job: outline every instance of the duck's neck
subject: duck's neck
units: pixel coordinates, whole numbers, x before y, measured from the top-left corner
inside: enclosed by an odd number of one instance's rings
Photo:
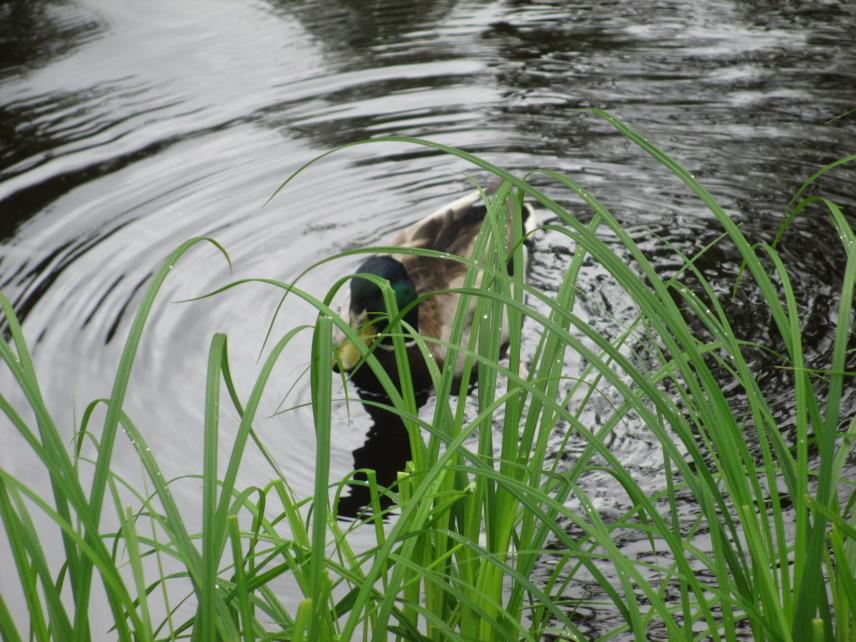
[[[412,282],[409,278],[398,281],[393,287],[396,294],[396,302],[400,312],[408,308],[416,298],[416,293]],[[404,315],[403,320],[416,331],[418,332],[419,308],[418,304],[414,304]]]

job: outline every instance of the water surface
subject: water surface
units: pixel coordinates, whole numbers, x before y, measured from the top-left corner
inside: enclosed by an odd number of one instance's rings
[[[153,0],[145,10],[108,0],[6,2],[0,9],[0,286],[13,301],[33,350],[45,397],[70,434],[87,401],[108,395],[124,339],[149,279],[168,252],[190,236],[211,235],[229,249],[234,273],[212,247],[197,247],[174,269],[148,327],[126,404],[168,475],[199,471],[206,351],[213,332],[226,331],[241,393],[246,395],[259,365],[256,357],[280,296],[266,285],[245,286],[207,301],[180,303],[238,278],[254,276],[291,280],[316,260],[343,249],[381,242],[397,229],[468,190],[465,165],[426,148],[380,143],[341,151],[303,173],[268,205],[264,203],[283,179],[309,159],[336,146],[388,134],[417,136],[464,148],[519,174],[540,167],[579,179],[629,226],[665,272],[678,266],[658,237],[691,253],[720,234],[713,219],[679,182],[582,107],[605,107],[662,147],[704,183],[754,240],[771,239],[790,195],[819,167],[855,150],[854,117],[824,123],[856,105],[856,5],[836,2],[684,1],[605,2],[436,1],[362,2],[342,0],[227,2]],[[256,426],[300,495],[312,493],[314,438],[305,377],[290,390],[307,363],[309,334],[297,338],[275,373]],[[797,282],[810,353],[821,364],[828,351],[842,256],[833,228],[815,215],[801,220],[782,250]],[[654,439],[632,424],[617,431],[612,446],[627,468],[660,484]],[[628,302],[602,285],[602,276],[594,267],[584,272],[582,305],[606,329],[633,315]],[[343,476],[369,433],[372,419],[358,410],[337,415],[333,474]],[[564,270],[569,254],[559,240],[543,233],[537,240],[532,282],[549,292]],[[770,326],[749,293],[731,303],[736,326],[747,336],[765,338]],[[853,214],[856,172],[846,168],[821,181],[821,190]],[[5,435],[0,465],[27,481],[36,476],[25,445]],[[737,272],[734,253],[722,245],[701,264],[709,278],[727,284]],[[303,287],[318,295],[356,262],[323,265],[302,279]],[[313,310],[292,298],[276,322],[277,332],[313,320]],[[251,451],[242,467],[241,484],[263,484],[271,474],[261,455]],[[118,444],[118,470],[136,475],[139,468],[127,443]],[[178,491],[192,516],[199,488],[189,481]],[[621,509],[621,499],[604,491],[596,500],[604,511]],[[535,179],[564,204],[570,197],[544,179]],[[234,429],[234,414],[224,417],[223,442]]]

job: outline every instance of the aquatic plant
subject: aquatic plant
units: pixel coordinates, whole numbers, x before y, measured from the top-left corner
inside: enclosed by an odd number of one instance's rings
[[[807,367],[794,288],[774,243],[751,243],[701,183],[656,147],[609,114],[595,112],[679,178],[708,208],[746,265],[740,286],[759,289],[778,338],[776,357],[793,387],[792,423],[783,426],[745,352],[752,345],[735,333],[720,295],[696,264],[699,254],[680,257],[681,269],[662,276],[615,217],[578,182],[551,172],[541,172],[573,193],[592,212],[585,222],[527,181],[460,150],[410,138],[384,138],[452,153],[503,180],[494,196],[467,273],[448,348],[466,359],[461,388],[452,391],[455,358],[430,372],[435,403],[432,416],[421,416],[407,366],[405,341],[415,340],[431,366],[425,338],[412,334],[390,288],[384,288],[401,382],[394,386],[371,352],[330,306],[345,276],[321,299],[291,283],[259,278],[276,291],[305,300],[319,312],[315,326],[294,328],[272,342],[248,397],[242,400],[231,374],[227,337],[214,335],[208,355],[201,472],[203,519],[200,533],[191,531],[142,433],[122,408],[150,312],[173,265],[193,246],[211,239],[191,239],[172,253],[154,278],[132,324],[109,397],[86,406],[71,449],[45,403],[22,330],[7,299],[0,297],[10,340],[0,342],[0,356],[27,402],[24,410],[0,395],[0,406],[10,425],[29,445],[50,478],[50,496],[44,497],[5,470],[0,470],[0,513],[29,618],[12,617],[7,596],[0,596],[0,632],[4,640],[86,640],[105,633],[92,630],[94,582],[102,584],[118,639],[485,640],[589,639],[582,610],[616,612],[619,622],[595,634],[601,637],[736,640],[856,640],[856,495],[844,472],[856,426],[841,396],[853,373],[848,370],[856,260],[853,233],[841,209],[823,197],[802,195],[832,164],[808,179],[791,202],[781,232],[811,205],[824,210],[841,237],[846,256],[831,360],[823,370]],[[370,506],[361,520],[347,524],[338,520],[334,503],[349,480],[330,479],[331,411],[335,402],[331,368],[334,326],[353,340],[389,397],[384,409],[400,417],[408,432],[413,457],[393,489],[380,488],[369,471]],[[270,458],[272,482],[238,489],[237,474],[249,440],[266,451],[252,424],[273,367],[289,342],[305,330],[313,333],[310,371],[316,450],[314,494],[297,498],[284,471]],[[556,217],[542,227],[566,238],[572,258],[553,297],[527,285],[506,263],[521,261],[521,238],[505,239],[508,203],[518,219],[524,197]],[[577,283],[584,261],[597,261],[633,302],[638,316],[616,336],[602,336],[577,311]],[[607,443],[616,426],[632,417],[655,436],[662,453],[665,488],[651,495],[612,454]],[[621,515],[602,515],[583,483],[592,471],[617,482],[630,506]],[[110,466],[121,433],[127,434],[146,473],[142,489],[119,477]],[[223,478],[217,477],[222,400],[241,416]],[[36,527],[33,510],[45,514],[60,534],[65,563],[56,569],[46,559],[56,535]],[[632,556],[615,542],[627,531],[644,535],[648,554]],[[347,537],[354,528],[372,529],[376,543],[369,551],[353,551]],[[522,362],[522,322],[539,336],[532,358]],[[477,321],[466,345],[459,345],[468,303],[475,301]],[[598,396],[610,400],[596,425],[585,421],[585,410]],[[497,324],[505,317],[511,332],[507,358],[501,358]],[[295,609],[277,587],[287,578],[301,599]],[[696,503],[699,516],[686,523],[678,504]],[[571,437],[585,444],[572,458],[560,455]],[[93,462],[80,458],[87,439],[97,446]],[[578,355],[579,371],[566,371],[567,355]],[[477,381],[474,408],[468,408],[470,381]],[[100,406],[106,408],[103,425],[94,424]],[[381,509],[383,495],[393,497],[392,509]],[[597,587],[596,598],[573,588]],[[641,359],[631,347],[647,348]]]

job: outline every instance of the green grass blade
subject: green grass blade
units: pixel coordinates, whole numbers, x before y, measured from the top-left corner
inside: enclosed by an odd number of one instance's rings
[[[214,639],[216,630],[215,605],[219,600],[217,581],[220,553],[217,538],[217,528],[221,525],[214,524],[217,517],[218,441],[220,405],[220,371],[226,349],[226,336],[218,333],[212,338],[209,354],[206,382],[203,445],[202,534],[202,572],[201,583],[197,588],[199,599],[199,620],[197,624],[202,639]]]
[[[309,630],[310,638],[314,640],[330,633],[326,626],[330,614],[324,615],[324,609],[327,604],[323,590],[326,561],[328,496],[331,436],[331,419],[330,412],[332,395],[331,391],[332,375],[330,368],[333,352],[331,318],[321,315],[318,320],[313,337],[311,379],[312,383],[313,415],[315,425],[316,445],[315,487],[312,517],[310,574],[309,581],[313,607]]]

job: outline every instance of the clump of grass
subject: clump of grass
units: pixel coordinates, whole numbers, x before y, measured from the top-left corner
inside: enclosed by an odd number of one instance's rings
[[[856,494],[843,473],[856,428],[841,400],[848,373],[856,256],[852,231],[840,208],[821,197],[798,198],[826,167],[801,188],[784,225],[814,203],[825,211],[841,237],[846,255],[831,362],[822,374],[807,369],[793,287],[775,244],[752,244],[704,188],[663,152],[607,113],[595,112],[684,182],[708,207],[745,262],[745,279],[760,290],[783,346],[782,365],[792,371],[796,441],[783,430],[711,284],[686,255],[678,275],[662,278],[616,218],[579,183],[551,172],[543,172],[577,196],[593,213],[586,224],[528,182],[460,150],[410,138],[383,139],[433,147],[469,161],[504,181],[488,204],[488,215],[467,273],[448,348],[465,360],[465,380],[453,391],[455,357],[441,370],[428,358],[427,341],[407,327],[389,289],[385,290],[401,381],[396,387],[366,347],[362,367],[371,368],[389,396],[386,410],[399,416],[408,430],[413,458],[391,492],[367,477],[373,511],[363,519],[376,537],[370,550],[358,553],[349,546],[350,526],[339,521],[331,504],[348,480],[330,480],[333,326],[363,345],[330,305],[344,277],[321,299],[290,283],[262,280],[273,288],[306,301],[319,311],[315,326],[294,328],[274,342],[246,399],[240,397],[230,371],[227,338],[217,333],[209,349],[201,458],[203,522],[198,534],[189,528],[153,455],[123,404],[150,310],[172,265],[203,238],[189,241],[172,253],[154,278],[132,324],[110,396],[87,406],[70,452],[45,404],[21,328],[7,299],[0,297],[11,339],[0,343],[0,356],[26,399],[27,413],[0,395],[0,405],[10,424],[26,441],[50,478],[51,495],[46,498],[0,469],[0,512],[29,618],[12,618],[6,596],[0,596],[0,632],[4,640],[86,640],[105,633],[92,630],[93,584],[102,584],[118,639],[487,640],[587,639],[566,588],[579,580],[596,584],[622,622],[600,636],[646,640],[657,629],[671,639],[734,640],[747,629],[756,640],[856,640]],[[266,452],[252,425],[273,367],[289,342],[305,330],[313,333],[310,376],[316,445],[314,495],[295,497],[283,472],[271,458],[271,481],[246,489],[236,487],[237,472],[250,439]],[[573,257],[553,297],[523,283],[521,242],[504,220],[509,207],[518,223],[524,197],[562,221],[544,226],[566,238]],[[601,337],[574,309],[583,261],[594,260],[606,269],[634,303],[639,315],[618,338]],[[667,484],[652,497],[606,446],[615,427],[631,415],[639,419],[660,445]],[[130,488],[139,504],[127,506],[111,461],[120,430],[129,435],[153,491]],[[632,507],[616,519],[603,517],[580,481],[594,469],[617,480]],[[414,339],[429,363],[435,402],[432,416],[420,416],[406,358],[405,340]],[[230,404],[241,417],[223,479],[217,478],[222,402]],[[618,530],[642,533],[659,561],[641,564],[613,542]],[[655,362],[642,365],[627,354],[626,341],[641,326],[657,338]],[[557,426],[564,426],[587,446],[566,466],[549,449]],[[605,387],[618,399],[595,426],[582,421],[587,404]],[[540,336],[531,362],[522,363],[523,321]],[[735,410],[714,370],[726,373],[747,403]],[[287,577],[302,599],[293,610],[273,586]],[[679,496],[697,503],[701,518],[684,524],[677,507]],[[61,569],[48,565],[46,553],[58,534],[66,557]],[[507,360],[501,360],[497,326],[506,317],[511,333]],[[88,469],[79,456],[86,437],[97,443],[97,456]],[[33,510],[47,514],[58,533],[36,531]],[[460,342],[470,302],[477,320],[465,346]],[[393,496],[396,515],[386,524],[380,495]],[[619,240],[630,264],[602,239],[604,231]],[[580,373],[563,371],[570,353],[586,364]],[[553,556],[549,572],[535,580],[540,559]],[[477,380],[475,411],[469,410],[466,389]],[[107,407],[103,426],[92,423],[99,405]],[[776,489],[783,485],[793,507],[784,506]],[[703,532],[710,539],[709,551],[695,544]],[[571,395],[562,384],[570,375],[576,379]],[[105,531],[108,516],[119,526]],[[176,600],[175,585],[188,593]]]

